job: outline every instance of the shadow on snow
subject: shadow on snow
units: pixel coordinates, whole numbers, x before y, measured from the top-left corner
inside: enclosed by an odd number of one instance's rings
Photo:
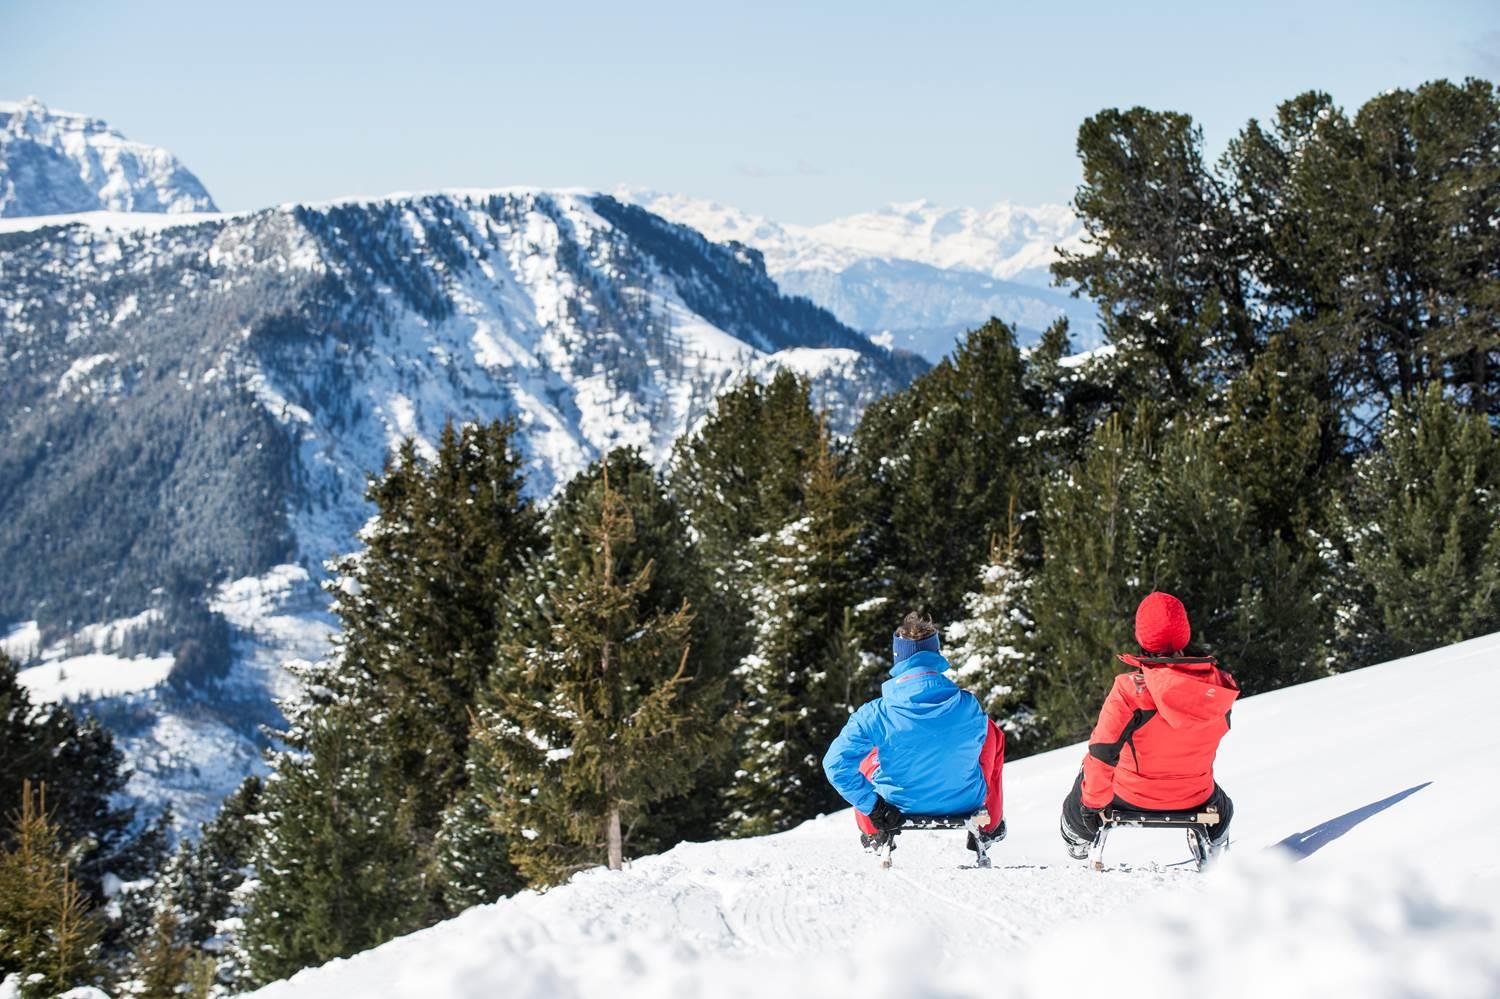
[[[1430,785],[1432,781],[1427,781],[1324,822],[1306,831],[1291,834],[1276,845],[1292,852],[1299,861],[1311,855],[1329,843],[1345,834],[1359,824]]]

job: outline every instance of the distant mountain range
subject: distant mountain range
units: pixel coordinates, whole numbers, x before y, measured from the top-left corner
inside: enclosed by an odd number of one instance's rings
[[[129,140],[100,120],[66,112],[51,111],[33,97],[21,102],[0,102],[0,217],[49,215],[98,210],[171,213],[215,211],[215,205],[200,181],[166,150]]]
[[[1029,208],[1002,203],[985,210],[942,208],[927,201],[905,203],[812,226],[782,224],[707,200],[622,187],[615,194],[721,242],[736,241],[761,251],[769,273],[787,293],[805,296],[880,343],[913,351],[934,362],[950,351],[956,336],[995,315],[1017,327],[1022,343],[1032,341],[1058,316],[1067,315],[1076,346],[1086,349],[1101,344],[1094,304],[1052,286],[1049,268],[1058,248],[1076,251],[1084,248],[1082,226],[1066,206],[1051,205]]]

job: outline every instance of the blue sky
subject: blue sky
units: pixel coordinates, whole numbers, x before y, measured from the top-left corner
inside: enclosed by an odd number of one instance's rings
[[[1192,113],[1215,153],[1249,117],[1269,117],[1278,102],[1309,88],[1325,90],[1350,109],[1382,90],[1446,76],[1500,78],[1500,2],[1473,0],[1413,2],[1128,3],[745,3],[381,3],[106,3],[0,0],[0,99],[37,95],[47,104],[104,118],[131,137],[165,146],[181,157],[226,209],[402,190],[518,184],[610,188],[620,183],[706,196],[784,221],[812,222],[922,196],[951,206],[1068,200],[1079,177],[1073,143],[1080,120],[1103,107],[1141,105]]]

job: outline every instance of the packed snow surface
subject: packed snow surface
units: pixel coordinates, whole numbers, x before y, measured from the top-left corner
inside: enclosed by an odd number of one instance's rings
[[[1057,836],[1057,811],[1084,753],[1081,745],[1017,762],[1006,769],[1007,840],[992,850],[993,870],[971,869],[960,832],[904,833],[889,872],[858,850],[850,812],[837,812],[776,836],[680,846],[619,873],[590,869],[558,889],[504,899],[354,957],[308,970],[256,993],[266,999],[364,995],[434,999],[493,996],[1081,996],[1493,996],[1500,993],[1500,867],[1492,842],[1500,811],[1494,776],[1500,741],[1489,711],[1500,691],[1500,634],[1254,698],[1237,704],[1216,773],[1236,803],[1231,853],[1205,875],[1189,869],[1185,839],[1178,831],[1123,830],[1112,836],[1103,874],[1068,859]]]

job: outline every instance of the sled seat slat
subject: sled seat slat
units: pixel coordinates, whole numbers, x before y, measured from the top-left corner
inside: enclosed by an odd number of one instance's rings
[[[1216,808],[1197,812],[1142,812],[1111,809],[1101,812],[1101,820],[1114,825],[1133,826],[1189,827],[1200,826],[1214,826],[1220,822],[1220,815]]]
[[[988,824],[989,818],[987,811],[981,809],[979,813],[970,813],[947,815],[904,815],[901,830],[942,829],[966,829],[971,821],[976,821],[981,826]]]

